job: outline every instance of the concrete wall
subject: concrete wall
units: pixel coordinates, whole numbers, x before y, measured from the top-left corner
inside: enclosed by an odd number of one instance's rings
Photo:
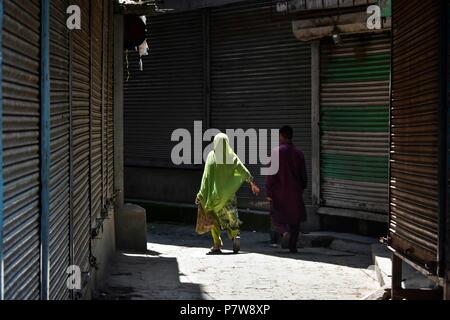
[[[147,209],[148,221],[160,221],[173,222],[194,223],[196,214],[194,202],[197,193],[200,187],[202,172],[201,170],[193,170],[177,169],[125,167],[125,196],[126,202],[135,203]],[[270,226],[269,214],[268,210],[263,208],[259,210],[248,210],[247,208],[251,201],[251,197],[244,196],[239,198],[238,204],[241,210],[241,218],[246,224],[243,228],[264,231]],[[308,221],[303,225],[302,229],[306,231],[311,231],[319,229],[319,219],[313,206],[308,206]],[[240,194],[245,193],[247,190],[241,190]]]
[[[125,199],[135,199],[159,201],[168,201],[178,203],[194,203],[196,195],[200,187],[202,172],[201,170],[167,169],[161,168],[147,168],[125,167],[124,176]]]
[[[92,240],[92,254],[96,259],[97,267],[92,269],[91,274],[90,293],[93,298],[97,297],[100,289],[104,286],[104,280],[109,268],[109,264],[116,250],[115,237],[115,219],[113,213],[110,218],[104,221],[103,229],[100,233],[96,239]]]

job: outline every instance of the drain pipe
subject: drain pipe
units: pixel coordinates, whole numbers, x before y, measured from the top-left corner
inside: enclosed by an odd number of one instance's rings
[[[50,267],[49,254],[49,200],[50,159],[51,155],[50,144],[50,63],[49,54],[50,48],[49,31],[50,9],[49,0],[41,0],[41,77],[40,81],[41,91],[41,108],[40,112],[41,122],[40,126],[41,134],[40,148],[41,160],[41,197],[40,201],[41,205],[40,235],[41,241],[40,247],[41,255],[41,300],[49,300],[49,271]]]

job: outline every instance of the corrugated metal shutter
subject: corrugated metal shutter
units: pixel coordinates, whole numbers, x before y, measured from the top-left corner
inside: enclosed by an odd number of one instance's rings
[[[438,171],[439,124],[439,29],[440,1],[429,2],[397,0],[393,4],[393,15],[395,19],[393,57],[393,74],[391,120],[391,170],[390,193],[390,231],[391,243],[394,248],[408,257],[431,267],[437,260],[438,240],[439,182]]]
[[[108,70],[107,68],[108,64],[109,51],[108,50],[108,40],[109,25],[108,20],[109,8],[111,1],[107,0],[103,0],[102,31],[102,93],[102,106],[101,129],[101,135],[102,139],[101,144],[101,150],[102,156],[101,161],[102,193],[102,206],[106,203],[108,195],[107,194],[107,157],[108,153],[107,140],[108,125],[107,120],[108,111],[107,107],[108,99],[108,84],[107,80]]]
[[[69,83],[69,37],[66,22],[66,10],[68,6],[68,1],[52,1],[50,16],[50,65],[51,87],[51,157],[50,180],[50,299],[68,299],[70,293],[66,285],[67,276],[66,271],[70,264],[70,148],[70,128]]]
[[[72,3],[80,6],[82,13],[82,29],[71,31],[72,49],[72,77],[71,81],[72,99],[72,119],[71,123],[72,137],[73,170],[72,174],[73,178],[72,196],[73,200],[73,208],[74,260],[75,265],[79,266],[83,272],[89,272],[90,238],[90,167],[90,66],[90,28],[89,13],[90,1],[86,0],[79,0]]]
[[[109,48],[108,52],[107,79],[107,149],[107,179],[108,199],[112,199],[114,195],[114,110],[114,103],[113,99],[114,93],[114,57],[113,53],[114,41],[114,24],[113,6],[114,5],[110,4],[109,13],[109,19],[108,23],[109,27],[108,36],[108,44]]]
[[[272,1],[260,1],[211,9],[211,127],[221,129],[278,129],[284,125],[291,125],[295,131],[294,143],[305,152],[309,178],[311,175],[311,45],[303,44],[295,39],[290,21],[273,22],[271,18]],[[239,194],[241,207],[266,209],[265,192],[257,200],[251,195],[250,188],[246,187]],[[260,175],[260,167],[256,165],[248,165],[259,186],[264,187],[264,177]],[[311,192],[309,188],[305,193],[305,202],[311,205]]]
[[[103,55],[103,1],[98,0],[96,1],[91,1],[91,66],[91,108],[90,112],[91,122],[91,177],[90,181],[91,185],[91,223],[95,223],[95,220],[100,213],[102,204],[102,166],[103,154],[102,150],[103,116],[102,96],[103,74],[102,75]]]
[[[40,279],[40,205],[39,201],[40,193],[40,151],[39,147],[40,121],[40,0],[22,1],[11,1],[4,1],[4,26],[3,35],[4,45],[3,49],[4,61],[3,69],[4,75],[3,89],[4,93],[4,130],[3,134],[4,144],[4,267],[5,275],[5,299],[39,299]]]
[[[171,150],[175,143],[171,143],[171,136],[173,131],[179,128],[193,129],[194,120],[203,120],[204,100],[204,60],[202,18],[201,12],[197,11],[177,14],[167,14],[155,17],[148,17],[148,38],[150,46],[150,55],[143,58],[144,72],[139,71],[139,55],[134,51],[128,53],[129,71],[129,81],[126,69],[124,73],[125,78],[124,89],[124,150],[126,166],[173,166],[171,159]]]
[[[320,104],[321,152],[321,205],[325,206],[387,214],[388,210],[389,101],[390,85],[390,34],[384,33],[342,37],[342,44],[336,45],[330,41],[321,45],[321,95]]]

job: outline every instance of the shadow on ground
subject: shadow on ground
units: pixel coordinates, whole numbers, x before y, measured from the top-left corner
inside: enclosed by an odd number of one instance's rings
[[[324,248],[312,248],[300,249],[298,254],[292,254],[283,250],[269,247],[268,233],[242,232],[242,253],[233,256],[231,241],[224,239],[225,255],[207,256],[211,241],[210,235],[198,236],[192,226],[180,225],[150,224],[148,228],[148,250],[145,254],[117,253],[111,264],[106,284],[98,299],[111,300],[208,300],[212,299],[231,300],[309,300],[360,299],[379,287],[373,272],[368,269],[370,262],[370,256],[353,254]]]
[[[99,294],[97,299],[102,300],[175,300],[173,299],[199,300],[204,299],[200,285],[189,283],[182,283],[180,280],[181,273],[176,258],[161,257],[160,253],[149,250],[146,254],[130,253],[117,253],[111,265],[109,272],[107,285]]]
[[[241,251],[238,255],[257,254],[268,255],[284,259],[291,259],[332,264],[356,268],[368,268],[372,263],[371,256],[333,250],[326,247],[312,247],[300,248],[298,253],[294,254],[280,248],[274,248],[270,247],[269,234],[265,233],[242,231],[241,236]],[[171,225],[154,223],[148,225],[148,233],[147,238],[149,243],[153,243],[162,245],[177,246],[192,248],[204,248],[206,256],[211,246],[211,236],[208,234],[201,236],[195,233],[194,226],[180,225]],[[232,250],[232,243],[226,236],[226,232],[222,232],[222,237],[224,244],[224,255],[233,255]]]

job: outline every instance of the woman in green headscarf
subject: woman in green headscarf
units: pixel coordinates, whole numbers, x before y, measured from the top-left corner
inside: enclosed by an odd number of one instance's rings
[[[223,244],[220,236],[221,230],[226,230],[229,238],[233,241],[233,250],[236,254],[240,249],[240,226],[241,222],[238,216],[236,193],[244,182],[250,183],[253,194],[258,195],[260,191],[258,187],[253,181],[253,177],[238,157],[230,146],[228,136],[225,134],[221,133],[216,135],[213,144],[213,149],[209,154],[207,158],[201,184],[201,187],[197,197],[196,203],[202,206],[203,210],[208,214],[212,215],[215,222],[214,227],[211,231],[214,245],[211,249],[211,254],[220,254]]]

